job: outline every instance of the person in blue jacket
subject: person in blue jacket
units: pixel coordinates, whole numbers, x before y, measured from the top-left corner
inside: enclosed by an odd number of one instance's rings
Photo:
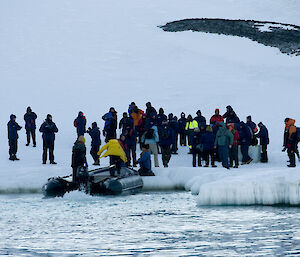
[[[268,130],[265,125],[261,122],[258,125],[259,129],[260,129],[256,137],[260,139],[261,151],[261,162],[264,163],[268,162],[267,147],[267,146],[269,143],[269,137]]]
[[[151,156],[149,150],[149,145],[143,144],[142,145],[142,149],[141,158],[137,161],[140,165],[139,174],[142,176],[155,176],[153,172],[151,170]]]
[[[86,117],[82,114],[84,113],[80,111],[78,114],[77,118],[74,121],[74,127],[76,127],[77,132],[77,136],[79,139],[79,136],[84,135],[86,132]]]
[[[42,157],[43,161],[43,164],[46,164],[47,158],[47,153],[49,149],[49,154],[50,164],[57,164],[54,160],[54,151],[55,133],[59,132],[58,131],[58,129],[56,125],[52,120],[52,115],[48,114],[44,122],[41,126],[39,130],[42,134],[43,142],[43,153]]]
[[[178,121],[178,130],[180,138],[180,146],[186,146],[187,138],[186,140],[187,136],[185,132],[185,129],[187,120],[185,116],[185,113],[183,112],[182,111],[180,119]]]
[[[201,143],[203,146],[203,157],[206,163],[204,167],[209,167],[209,155],[211,159],[211,166],[214,167],[218,167],[215,165],[214,158],[214,151],[215,135],[213,132],[212,128],[209,126],[206,127],[206,131],[201,137]]]
[[[9,149],[9,160],[13,161],[18,160],[19,160],[16,155],[17,154],[18,146],[18,140],[19,136],[18,135],[18,131],[21,130],[22,127],[16,122],[16,116],[13,114],[10,115],[10,120],[7,125],[8,129],[8,133]]]
[[[242,121],[238,126],[239,138],[239,142],[241,146],[242,158],[242,165],[248,164],[253,160],[249,155],[248,150],[249,152],[249,147],[251,143],[251,137],[252,135],[250,130],[248,126]]]
[[[27,142],[26,146],[29,146],[30,142],[30,138],[32,137],[33,145],[33,147],[36,147],[36,121],[37,117],[36,113],[32,112],[32,111],[31,107],[27,107],[27,110],[24,116],[25,126],[26,133],[27,137]]]
[[[100,130],[98,127],[96,122],[93,122],[92,124],[92,128],[89,127],[87,131],[91,138],[92,139],[91,144],[91,148],[90,153],[94,161],[94,163],[93,165],[99,166],[100,164],[100,162],[98,154],[97,154],[99,150],[101,145]]]

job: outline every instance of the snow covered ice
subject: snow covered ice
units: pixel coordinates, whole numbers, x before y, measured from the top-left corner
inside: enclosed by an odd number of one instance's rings
[[[287,4],[285,0],[245,1],[218,0],[206,1],[143,1],[131,0],[113,4],[109,1],[64,1],[5,1],[0,4],[1,27],[0,34],[0,177],[0,192],[11,192],[38,191],[49,176],[70,175],[71,148],[77,136],[72,122],[79,111],[83,111],[90,125],[94,120],[103,128],[101,117],[113,105],[118,112],[119,118],[133,100],[143,110],[147,101],[151,101],[156,108],[163,107],[166,113],[172,112],[178,116],[183,111],[194,115],[199,108],[208,120],[218,107],[223,114],[227,105],[232,106],[243,121],[249,114],[257,124],[261,120],[267,127],[270,133],[269,164],[254,163],[229,172],[221,168],[192,168],[191,156],[186,154],[188,149],[180,149],[180,154],[172,157],[169,169],[154,169],[157,177],[144,179],[146,190],[186,189],[197,195],[198,205],[300,204],[299,188],[300,180],[300,169],[286,169],[286,153],[281,152],[285,116],[296,118],[296,125],[300,126],[299,88],[300,74],[300,57],[283,55],[278,49],[264,46],[243,38],[194,32],[167,33],[157,27],[171,21],[189,18],[203,18],[250,19],[300,25],[300,2],[292,1]],[[41,166],[42,142],[41,137],[37,131],[37,148],[25,147],[26,140],[23,117],[28,105],[38,114],[38,128],[49,112],[58,128],[54,153],[58,166]],[[19,162],[8,161],[7,124],[11,113],[16,114],[18,123],[24,128],[19,132]],[[88,153],[88,163],[93,163]],[[101,165],[106,165],[108,160],[103,160]],[[86,136],[88,147],[91,139]]]

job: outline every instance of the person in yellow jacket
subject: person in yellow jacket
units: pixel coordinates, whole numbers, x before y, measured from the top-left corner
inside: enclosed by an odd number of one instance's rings
[[[101,158],[109,156],[110,158],[110,165],[116,164],[117,171],[118,169],[119,171],[122,165],[122,162],[127,163],[127,160],[126,155],[122,147],[120,142],[116,139],[111,139],[100,149],[98,153],[97,153],[100,157]],[[103,154],[101,154],[105,151],[105,150],[107,151]]]
[[[191,115],[188,115],[186,124],[185,129],[186,133],[188,137],[188,144],[191,149],[191,137],[194,131],[194,129],[199,127],[197,121],[193,119]]]

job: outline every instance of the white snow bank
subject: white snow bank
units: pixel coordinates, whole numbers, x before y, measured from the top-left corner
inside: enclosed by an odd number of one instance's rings
[[[287,170],[283,168],[267,168],[267,166],[259,165],[255,167],[247,165],[248,166],[237,169],[232,169],[228,171],[222,168],[184,168],[160,169],[156,170],[157,177],[144,178],[144,186],[145,190],[164,189],[178,189],[185,188],[185,190],[190,190],[193,194],[198,195],[197,200],[198,205],[275,205],[279,204],[290,205],[300,205],[300,170],[296,168]]]

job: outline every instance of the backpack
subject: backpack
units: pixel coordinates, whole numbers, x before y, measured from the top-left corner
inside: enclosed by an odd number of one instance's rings
[[[298,127],[296,128],[297,142],[300,142],[300,127]]]
[[[151,128],[150,129],[146,131],[145,136],[146,139],[152,139],[154,134],[154,130],[155,129]]]
[[[160,134],[161,139],[168,139],[169,135],[168,130],[168,128],[163,128],[161,132],[161,136]]]

